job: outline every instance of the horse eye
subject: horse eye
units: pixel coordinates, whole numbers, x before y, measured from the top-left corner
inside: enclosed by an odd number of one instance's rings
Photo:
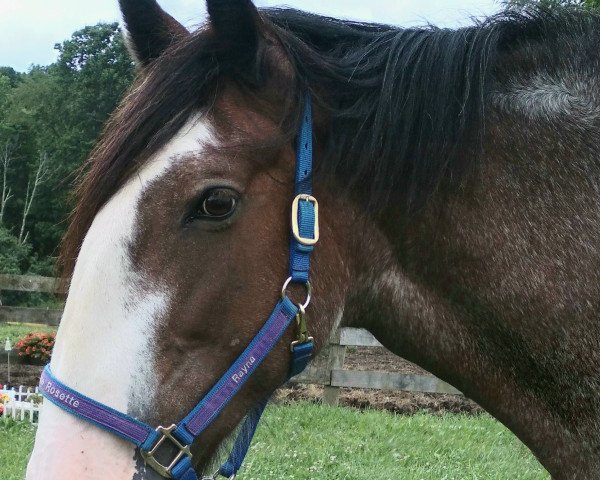
[[[214,188],[205,193],[202,198],[197,213],[197,217],[215,220],[222,220],[228,218],[235,210],[238,199],[238,194],[234,190],[227,188]]]

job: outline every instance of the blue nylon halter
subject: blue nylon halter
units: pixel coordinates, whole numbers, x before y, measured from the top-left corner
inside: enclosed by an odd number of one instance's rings
[[[294,319],[298,321],[299,331],[298,339],[291,344],[291,360],[288,379],[303,371],[311,359],[314,346],[313,339],[306,334],[304,311],[310,300],[310,285],[309,280],[310,256],[319,237],[318,214],[318,204],[312,195],[312,113],[310,96],[307,95],[300,129],[297,141],[295,182],[295,197],[292,207],[292,233],[290,243],[289,276],[282,291],[282,297],[263,326],[243,352],[219,380],[182,421],[167,428],[162,427],[154,428],[126,414],[115,410],[73,390],[58,380],[47,364],[40,380],[40,390],[45,398],[66,411],[101,428],[135,444],[140,450],[148,465],[167,478],[179,480],[198,480],[197,475],[192,465],[189,447],[193,442],[221,413],[278,342]],[[214,480],[219,474],[231,479],[235,477],[243,462],[268,399],[262,401],[248,413],[240,428],[231,453],[226,461],[212,477],[203,477]],[[162,465],[152,455],[163,442],[169,440],[179,451],[170,465]],[[307,286],[307,299],[304,305],[295,305],[287,296],[285,289],[289,283],[299,283]]]

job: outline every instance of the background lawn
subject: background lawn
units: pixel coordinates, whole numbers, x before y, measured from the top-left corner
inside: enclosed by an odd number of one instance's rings
[[[291,405],[273,405],[268,408],[240,476],[240,480],[399,480],[463,480],[467,479],[504,480],[546,480],[550,478],[528,450],[505,428],[489,416],[431,415],[399,416],[380,411],[362,411],[303,403]],[[27,459],[33,444],[34,430],[25,423],[18,425],[10,422],[7,427],[0,420],[0,479],[5,480],[22,480]]]
[[[57,327],[43,325],[23,323],[12,323],[0,323],[0,341],[1,343],[0,348],[4,348],[4,343],[7,337],[9,338],[14,348],[15,342],[26,335],[26,334],[34,332],[49,332],[54,331],[56,333]]]
[[[15,422],[10,420],[5,423],[4,418],[0,418],[0,478],[3,480],[23,480],[25,475],[25,470],[28,457],[33,447],[33,441],[35,433],[35,428],[28,422]]]

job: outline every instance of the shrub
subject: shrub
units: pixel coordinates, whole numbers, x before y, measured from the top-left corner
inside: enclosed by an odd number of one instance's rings
[[[26,359],[43,361],[45,363],[50,360],[55,341],[55,332],[37,332],[28,334],[17,342],[15,345],[18,355]]]
[[[34,404],[35,405],[41,405],[43,401],[43,395],[34,393],[28,396],[26,401]]]
[[[4,404],[9,403],[7,402],[11,399],[10,398],[8,394],[0,394],[0,415],[2,415],[4,411]],[[3,385],[0,385],[0,389],[2,386]]]
[[[31,254],[31,247],[25,243],[20,243],[17,237],[13,235],[10,231],[3,226],[0,225],[0,272],[8,274],[20,274],[26,271],[28,266],[28,260]]]

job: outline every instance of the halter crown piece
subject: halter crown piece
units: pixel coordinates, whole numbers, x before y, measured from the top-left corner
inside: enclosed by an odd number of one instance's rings
[[[312,195],[312,116],[310,95],[306,95],[303,117],[297,141],[295,184],[295,196],[292,206],[289,270],[289,277],[284,283],[281,297],[266,322],[243,352],[212,388],[182,421],[167,427],[161,426],[154,428],[124,413],[120,412],[75,391],[58,380],[52,373],[49,364],[45,367],[40,380],[40,389],[45,398],[69,413],[89,422],[136,445],[147,464],[164,477],[180,480],[199,480],[192,465],[190,447],[193,442],[218,416],[276,345],[295,318],[298,328],[298,335],[291,345],[291,361],[288,379],[304,370],[311,358],[314,346],[313,338],[308,336],[304,312],[310,301],[311,289],[309,281],[310,256],[319,238],[318,215],[318,202]],[[214,480],[220,475],[233,480],[243,462],[263,411],[267,403],[268,398],[252,409],[243,422],[229,457],[216,473],[203,480]],[[307,297],[303,304],[294,304],[287,295],[287,287],[291,282],[306,285]],[[168,464],[160,463],[154,455],[165,442],[171,443],[178,451]]]

